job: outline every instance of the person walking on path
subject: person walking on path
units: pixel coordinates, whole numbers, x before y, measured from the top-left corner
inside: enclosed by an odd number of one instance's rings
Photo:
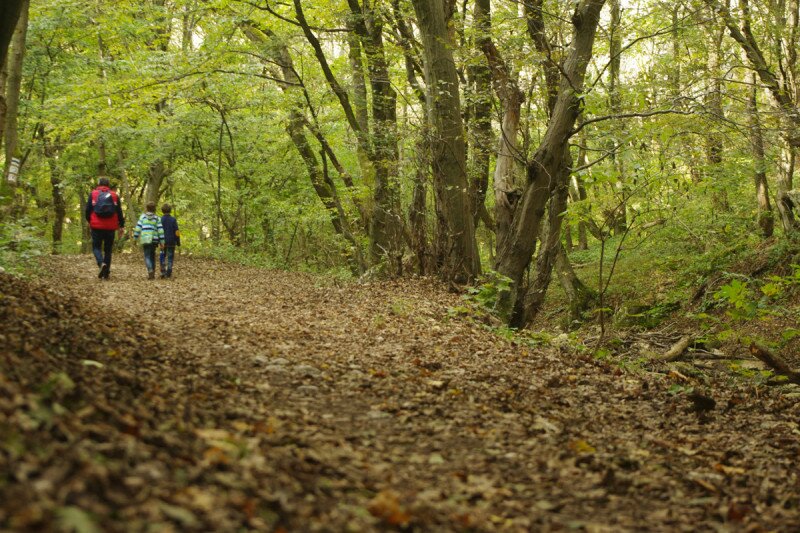
[[[160,255],[160,274],[162,279],[167,278],[171,278],[175,251],[175,247],[180,245],[180,233],[176,219],[171,214],[171,207],[169,203],[164,203],[161,208],[163,215],[161,218],[161,222],[164,232],[164,243]]]
[[[110,189],[110,183],[108,177],[99,177],[98,185],[90,194],[86,203],[85,216],[91,230],[92,248],[99,269],[98,278],[105,280],[109,279],[115,232],[123,233],[125,222],[120,200],[116,192]]]
[[[141,244],[143,249],[145,264],[148,274],[148,279],[155,279],[155,256],[156,246],[160,246],[163,250],[164,242],[164,230],[160,219],[155,212],[156,207],[153,201],[146,203],[146,211],[139,218],[136,226],[134,230],[134,240]]]

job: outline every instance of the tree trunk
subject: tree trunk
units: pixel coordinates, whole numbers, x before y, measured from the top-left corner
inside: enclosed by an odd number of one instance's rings
[[[366,269],[361,247],[354,235],[340,199],[335,183],[331,180],[327,170],[327,160],[325,146],[322,147],[323,166],[321,166],[304,132],[307,124],[303,112],[304,104],[301,96],[295,96],[303,84],[294,67],[292,58],[286,45],[278,40],[270,31],[264,32],[246,23],[242,28],[245,34],[253,43],[266,49],[274,61],[280,68],[283,81],[281,88],[290,98],[290,105],[286,130],[307,169],[311,183],[320,200],[328,211],[331,223],[336,233],[343,236],[353,248],[352,264],[356,272],[363,273]]]
[[[708,70],[710,74],[710,80],[706,95],[706,108],[713,118],[706,139],[706,149],[707,169],[705,173],[707,179],[711,181],[710,186],[712,190],[711,198],[716,210],[730,210],[726,187],[720,182],[724,175],[724,171],[722,167],[724,146],[724,137],[718,129],[724,118],[724,110],[722,104],[722,84],[723,74],[721,70],[722,42],[724,35],[724,27],[719,27],[715,31],[709,52]]]
[[[430,144],[427,127],[424,127],[415,145],[416,166],[414,176],[414,185],[411,204],[409,208],[409,217],[411,232],[412,250],[416,257],[419,275],[427,275],[430,270],[430,253],[427,235],[427,188],[430,165]]]
[[[511,224],[520,195],[521,187],[517,185],[515,177],[520,154],[517,135],[521,114],[521,107],[525,97],[519,88],[517,79],[511,72],[509,65],[504,61],[491,38],[490,29],[490,0],[476,0],[475,11],[476,25],[483,29],[477,32],[476,40],[488,62],[494,88],[502,106],[502,117],[494,177],[495,207],[495,219],[498,247],[502,246],[508,237]]]
[[[780,170],[776,200],[778,211],[781,217],[782,228],[785,234],[789,234],[800,230],[800,225],[795,217],[795,211],[799,206],[795,206],[788,193],[792,188],[793,178],[797,157],[796,148],[786,143],[782,149]]]
[[[587,286],[577,277],[566,253],[563,247],[559,247],[557,251],[555,267],[557,271],[560,284],[565,293],[568,302],[570,323],[572,324],[581,319],[583,313],[597,297],[597,293]]]
[[[59,147],[50,141],[46,133],[42,132],[43,151],[48,163],[50,174],[50,179],[52,194],[53,217],[52,232],[52,254],[59,254],[61,250],[64,222],[66,215],[66,201],[63,189],[63,184],[64,172],[58,162],[58,156],[60,151]],[[82,217],[84,212],[80,212]]]
[[[758,216],[757,221],[763,237],[768,238],[772,236],[774,229],[774,215],[770,204],[766,171],[766,161],[762,129],[758,113],[758,103],[757,99],[758,87],[758,79],[756,73],[751,73],[750,80],[752,86],[748,103],[750,138],[754,161],[754,177],[758,206]]]
[[[402,258],[404,221],[401,216],[398,175],[398,161],[399,155],[397,137],[396,93],[392,86],[383,40],[383,21],[380,12],[373,9],[365,2],[362,9],[357,0],[347,0],[350,6],[356,33],[360,38],[367,62],[367,68],[372,96],[373,142],[373,166],[375,170],[374,213],[370,220],[370,254],[374,262],[387,259],[389,274],[399,274],[402,270]]]
[[[80,250],[82,254],[88,253],[91,249],[91,234],[89,225],[85,217],[85,212],[89,193],[91,188],[87,190],[84,186],[80,188],[79,195],[80,220],[81,226],[81,245]]]
[[[564,184],[552,184],[554,177],[566,179],[568,175],[564,170],[568,154],[568,141],[573,133],[572,129],[581,110],[580,98],[587,66],[590,60],[600,12],[605,0],[583,0],[575,10],[572,21],[574,27],[572,44],[562,67],[562,75],[557,98],[541,143],[527,167],[527,181],[520,204],[515,211],[509,236],[500,246],[496,265],[499,272],[512,280],[510,291],[502,295],[499,308],[502,315],[510,319],[512,310],[519,305],[520,289],[524,272],[530,262],[551,191]]]
[[[446,23],[443,0],[413,0],[424,47],[426,77],[428,93],[428,109],[432,133],[432,159],[437,218],[437,261],[444,279],[458,283],[470,283],[480,272],[480,264],[471,213],[466,172],[466,149],[460,104],[459,83]]]
[[[4,65],[6,62],[8,50],[19,19],[23,10],[29,4],[28,0],[4,0],[0,5],[0,65]]]
[[[6,91],[6,109],[4,134],[5,142],[5,167],[4,176],[7,183],[9,176],[9,169],[13,158],[20,155],[18,143],[18,113],[22,80],[22,73],[25,51],[25,46],[28,24],[29,0],[24,0],[21,9],[16,28],[14,32],[8,64],[8,75]]]
[[[473,124],[469,138],[471,159],[470,172],[470,187],[472,202],[472,210],[473,220],[476,227],[486,209],[485,204],[490,166],[492,134],[491,115],[492,98],[491,93],[491,72],[487,63],[479,62],[468,68],[469,80],[473,91],[471,105]],[[489,13],[490,7],[490,0],[476,0],[473,15],[475,32],[480,35],[489,35],[491,28]],[[481,54],[480,39],[475,39]]]
[[[541,245],[537,259],[534,281],[525,295],[522,312],[512,317],[511,325],[517,327],[529,327],[541,309],[552,277],[552,273],[558,251],[563,247],[561,243],[561,234],[563,213],[566,208],[568,193],[568,178],[559,175],[555,185],[556,189],[551,192],[548,217],[540,238]],[[563,173],[569,174],[571,164],[569,160],[564,162]],[[567,153],[566,157],[571,160]]]
[[[609,83],[609,89],[610,109],[612,114],[620,114],[622,110],[622,101],[620,93],[620,72],[622,48],[621,21],[621,11],[620,0],[610,0],[611,16],[609,31],[610,48]],[[625,233],[627,226],[627,194],[625,180],[625,171],[624,160],[617,152],[618,146],[627,135],[623,125],[615,126],[615,133],[612,137],[610,147],[612,164],[617,175],[615,190],[619,196],[612,223],[614,234],[619,235]]]

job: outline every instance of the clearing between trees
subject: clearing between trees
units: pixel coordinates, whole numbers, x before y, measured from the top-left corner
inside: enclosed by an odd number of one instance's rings
[[[98,282],[91,258],[74,256],[46,258],[40,281],[28,282],[0,274],[0,529],[98,531],[184,530],[341,531],[399,530],[620,531],[797,531],[800,525],[800,404],[771,389],[731,378],[696,384],[694,378],[656,366],[649,372],[631,372],[566,348],[525,348],[504,340],[485,327],[447,312],[462,302],[428,279],[340,284],[317,277],[181,257],[173,281],[147,281],[138,255],[116,255],[109,283]],[[674,385],[704,385],[704,393],[674,395]]]

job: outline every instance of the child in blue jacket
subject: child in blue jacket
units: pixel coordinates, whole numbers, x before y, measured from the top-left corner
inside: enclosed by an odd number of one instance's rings
[[[161,278],[171,278],[175,251],[175,247],[180,245],[180,233],[176,219],[171,214],[171,207],[168,203],[162,204],[162,214],[161,221],[164,231],[164,246],[161,251],[160,256],[160,266]]]

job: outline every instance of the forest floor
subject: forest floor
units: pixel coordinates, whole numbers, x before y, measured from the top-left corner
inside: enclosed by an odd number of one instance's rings
[[[724,374],[710,374],[701,379],[657,365],[634,372],[566,346],[533,348],[511,343],[484,326],[448,311],[463,302],[427,280],[336,284],[326,278],[178,257],[174,280],[147,281],[139,255],[116,255],[110,282],[99,282],[89,256],[46,258],[38,281],[23,281],[0,273],[0,530],[149,531],[355,531],[388,530],[443,531],[800,531],[800,404],[795,395]]]

